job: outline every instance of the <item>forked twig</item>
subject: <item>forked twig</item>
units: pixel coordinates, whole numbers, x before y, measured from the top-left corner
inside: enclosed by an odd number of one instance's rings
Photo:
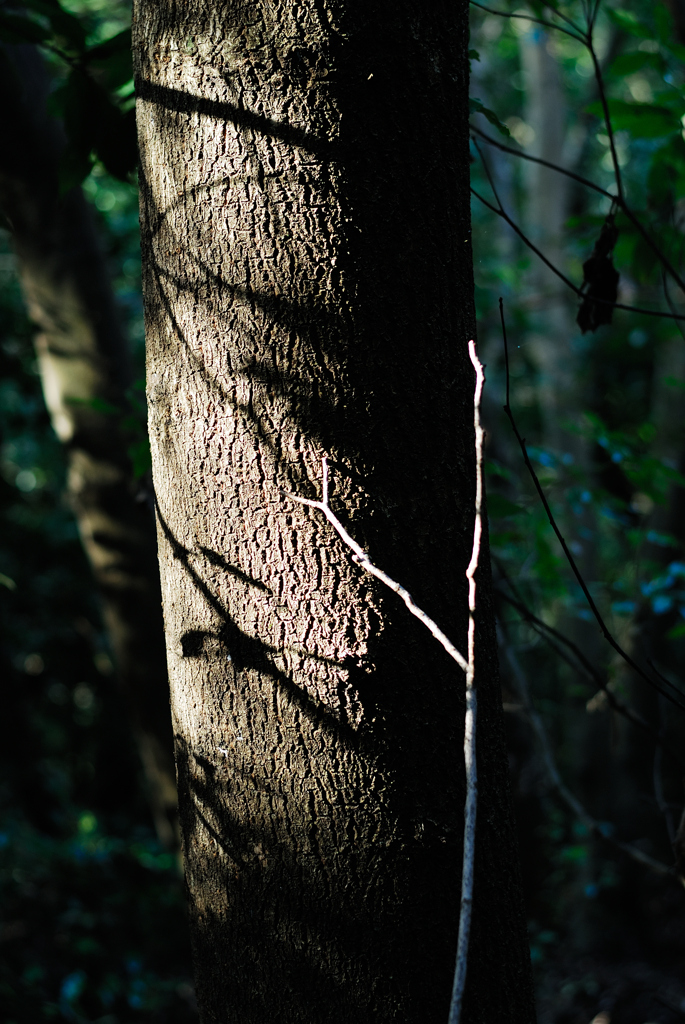
[[[328,496],[328,466],[327,457],[322,457],[323,476],[321,501],[308,499],[286,492],[288,497],[300,504],[317,509],[322,512],[346,545],[352,550],[354,561],[401,597],[411,614],[422,622],[464,672],[468,673],[468,662],[437,625],[417,604],[405,588],[372,563],[366,552],[353,539],[330,508]]]
[[[506,402],[504,409],[520,448],[527,469],[539,496],[549,522],[554,532],[604,638],[623,660],[641,678],[677,707],[685,710],[685,695],[671,682],[664,679],[665,686],[647,673],[640,666],[621,646],[610,631],[593,598],[555,518],[536,472],[529,457],[525,440],[520,433],[509,402],[509,369],[508,346],[502,297],[499,304],[504,346],[506,385]]]
[[[524,707],[530,722],[537,736],[548,776],[562,799],[589,831],[601,837],[636,861],[648,867],[658,874],[675,877],[676,873],[673,868],[645,853],[635,845],[614,838],[612,834],[613,829],[608,823],[599,821],[592,816],[563,782],[556,764],[545,726],[542,719],[533,706],[526,677],[511,646],[504,640],[501,628],[498,626],[500,645],[507,658],[518,695]]]
[[[532,241],[505,210],[496,194],[497,201],[499,205],[495,206],[478,193],[474,188],[470,186],[470,191],[480,203],[504,220],[521,239],[525,245],[535,253],[542,262],[580,298],[584,298],[584,291],[559,270]],[[653,317],[677,321],[685,321],[685,314],[680,314],[643,308],[599,298],[592,299],[603,306]],[[483,165],[492,185],[492,179],[484,160]]]

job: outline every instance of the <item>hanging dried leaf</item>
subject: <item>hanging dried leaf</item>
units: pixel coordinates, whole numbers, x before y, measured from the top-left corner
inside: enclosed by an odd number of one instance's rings
[[[583,264],[584,279],[582,287],[583,297],[577,316],[577,322],[583,334],[589,331],[595,331],[600,325],[612,323],[613,305],[616,301],[618,292],[619,274],[613,264],[613,250],[618,237],[618,230],[615,225],[612,213],[605,222],[591,255]]]

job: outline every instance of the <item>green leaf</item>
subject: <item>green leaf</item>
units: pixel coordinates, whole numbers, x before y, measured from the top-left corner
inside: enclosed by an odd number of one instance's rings
[[[606,8],[606,12],[611,20],[620,28],[639,38],[647,38],[651,39],[653,35],[652,29],[639,20],[637,16],[632,12],[610,8]]]
[[[480,56],[478,52],[474,49],[469,49],[468,56],[469,60],[473,60],[480,61]]]
[[[57,0],[23,0],[23,5],[48,19],[58,42],[62,40],[70,47],[80,53],[85,48],[86,32],[78,17],[63,9]]]
[[[632,103],[616,99],[609,99],[608,104],[613,130],[627,130],[636,138],[659,138],[680,130],[680,124],[676,116],[665,107],[650,104]],[[587,106],[587,112],[602,118],[603,114],[602,105],[598,100]]]
[[[93,48],[87,51],[85,58],[89,68],[93,71],[98,81],[109,90],[114,90],[124,85],[133,78],[131,43],[131,29],[126,29],[117,35]]]
[[[648,68],[663,74],[666,69],[666,60],[658,53],[647,52],[638,50],[630,53],[621,54],[612,62],[608,71],[608,75],[619,80],[627,76]]]
[[[24,44],[28,43],[39,44],[44,42],[52,36],[49,31],[27,18],[0,12],[0,41],[11,44]]]
[[[500,133],[506,137],[510,137],[510,132],[506,125],[504,125],[493,111],[487,108],[477,98],[469,97],[469,107],[471,112],[477,112],[483,114],[486,118]]]
[[[150,448],[148,437],[145,438],[130,445],[127,450],[132,465],[134,477],[137,479],[143,476],[150,470],[152,465]]]
[[[501,518],[515,515],[519,515],[526,511],[524,508],[502,495],[495,492],[487,495],[487,507],[489,516],[496,518]]]

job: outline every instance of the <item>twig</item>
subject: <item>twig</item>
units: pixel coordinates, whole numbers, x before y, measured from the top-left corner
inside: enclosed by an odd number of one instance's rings
[[[590,29],[594,28],[594,24],[598,15],[601,2],[601,0],[596,0],[595,6],[589,23]]]
[[[604,189],[592,181],[570,170],[552,162],[506,145],[493,138],[474,125],[470,125],[470,131],[478,136],[489,145],[509,154],[524,160],[544,166],[572,179],[590,189],[607,198],[621,210],[650,247],[659,261],[680,289],[685,293],[685,280],[678,273],[669,259],[652,237],[628,204],[624,197],[618,196]],[[672,302],[668,299],[670,308],[674,318],[678,318]]]
[[[471,187],[470,191],[481,203],[508,223],[528,248],[532,250],[553,273],[558,277],[577,295],[582,298],[584,294],[583,290],[577,286],[558,269],[525,234],[505,211],[502,206],[496,207],[490,203]],[[593,297],[594,302],[617,309],[654,317],[679,321],[685,319],[685,315],[664,312],[603,300],[597,297]]]
[[[350,536],[338,517],[332,512],[329,503],[329,459],[323,458],[322,465],[324,473],[323,490],[324,501],[317,502],[285,492],[289,498],[301,505],[305,505],[324,513],[338,535],[352,552],[352,561],[356,562],[398,595],[409,609],[444,648],[449,656],[453,658],[462,671],[466,673],[469,667],[466,659],[427,614],[419,606],[410,593],[372,562],[367,553]]]
[[[592,181],[566,168],[544,159],[506,145],[493,138],[474,125],[469,125],[470,131],[477,135],[486,143],[502,151],[534,163],[544,166],[572,179],[606,197],[616,203],[617,197]]]
[[[635,860],[662,875],[675,876],[674,870],[662,862],[653,858],[632,844],[615,839],[611,834],[612,827],[594,818],[563,782],[553,756],[548,736],[543,722],[532,703],[526,677],[510,644],[505,642],[502,630],[498,627],[501,648],[503,649],[510,667],[519,698],[526,709],[527,714],[539,741],[546,770],[552,782],[562,799],[589,831],[593,832]]]
[[[591,28],[587,36],[586,45],[592,61],[606,128],[608,137],[617,190],[619,198],[623,200],[624,196],[621,172],[616,149],[614,135],[602,73],[592,40],[592,33]]]
[[[353,560],[401,597],[409,611],[422,622],[464,672],[466,676],[466,704],[464,738],[464,751],[466,787],[462,875],[459,928],[455,971],[449,1019],[449,1024],[459,1024],[465,983],[472,912],[477,798],[476,730],[477,712],[477,700],[475,666],[475,645],[476,573],[478,569],[482,531],[482,509],[483,477],[482,470],[483,432],[480,420],[480,405],[484,380],[483,368],[476,354],[474,341],[469,341],[469,356],[476,372],[476,385],[474,399],[474,419],[476,462],[476,488],[474,529],[472,553],[466,573],[469,586],[468,662],[431,618],[418,607],[407,590],[372,563],[364,550],[347,532],[330,508],[328,466],[327,459],[322,457],[322,501],[308,499],[286,492],[290,498],[298,503],[321,511],[353,554]]]
[[[685,702],[681,693],[672,683],[667,684],[678,696],[673,696],[643,670],[619,644],[609,630],[589,590],[552,512],[538,477],[528,455],[526,444],[519,431],[509,403],[509,387],[507,378],[507,399],[504,409],[520,447],[525,463],[542,503],[549,522],[559,542],[580,587],[605,639],[627,664],[645,681],[675,705],[685,710]],[[508,347],[502,297],[499,304],[505,354],[505,370],[508,379]]]
[[[476,725],[477,713],[477,698],[475,668],[475,647],[476,573],[479,563],[482,528],[483,460],[483,431],[480,420],[480,408],[484,379],[484,371],[476,353],[475,344],[472,339],[469,343],[469,354],[476,373],[476,384],[474,398],[474,417],[476,468],[476,490],[473,544],[471,559],[466,572],[469,588],[468,665],[466,675],[466,706],[464,740],[464,756],[466,776],[466,789],[461,898],[456,964],[448,1024],[459,1024],[466,978],[472,909],[477,803]]]
[[[490,8],[474,0],[470,0],[470,4],[489,13],[506,18],[526,20],[533,23],[540,24],[546,27],[554,29],[575,39],[581,42],[585,42],[585,37],[581,34],[581,30],[566,18],[563,19],[574,26],[575,32],[571,31],[553,23],[539,18],[522,13],[513,13]]]
[[[352,538],[332,511],[328,503],[328,464],[325,456],[322,460],[323,479],[322,488],[323,501],[319,501],[308,499],[286,492],[288,497],[300,504],[317,509],[322,512],[344,542],[353,551],[353,560],[369,573],[377,578],[402,598],[410,613],[422,622],[464,672],[468,673],[468,662],[437,625],[417,604],[406,589],[373,564],[364,550]]]
[[[685,769],[685,765],[682,759],[670,745],[666,743],[659,730],[616,696],[599,672],[586,657],[577,645],[558,630],[537,617],[527,606],[514,586],[495,559],[493,559],[504,579],[514,592],[516,599],[510,597],[497,588],[496,592],[500,598],[517,610],[523,619],[552,647],[554,651],[574,669],[580,671],[604,693],[611,709],[648,734],[669,756],[681,770]],[[567,651],[571,651],[576,660],[572,660]],[[563,647],[569,648],[565,652]]]

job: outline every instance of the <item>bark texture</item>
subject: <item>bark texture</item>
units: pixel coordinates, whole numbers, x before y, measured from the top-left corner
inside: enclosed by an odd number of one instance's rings
[[[109,278],[105,256],[100,247],[90,212],[79,188],[60,197],[58,181],[59,161],[64,142],[57,122],[47,114],[48,81],[40,56],[31,46],[0,47],[0,134],[6,142],[0,152],[0,207],[11,231],[29,316],[38,328],[35,343],[45,400],[55,432],[68,450],[68,493],[102,600],[103,615],[144,769],[149,800],[158,834],[171,849],[177,846],[176,795],[153,519],[148,508],[136,500],[126,446],[117,417],[97,410],[98,400],[125,409],[125,389],[131,384],[128,352]]]
[[[463,677],[397,599],[362,574],[324,520],[286,495],[320,496],[322,455],[331,463],[334,507],[377,564],[407,585],[418,601],[465,647],[474,490],[472,373],[466,345],[474,330],[468,186],[466,4],[401,2],[155,2],[138,0],[134,12],[150,426],[181,819],[199,1002],[202,1022],[439,1022],[447,1017],[457,935],[463,813]],[[479,640],[480,804],[474,924],[464,1021],[532,1022],[531,988],[511,820],[491,608],[483,595]]]

